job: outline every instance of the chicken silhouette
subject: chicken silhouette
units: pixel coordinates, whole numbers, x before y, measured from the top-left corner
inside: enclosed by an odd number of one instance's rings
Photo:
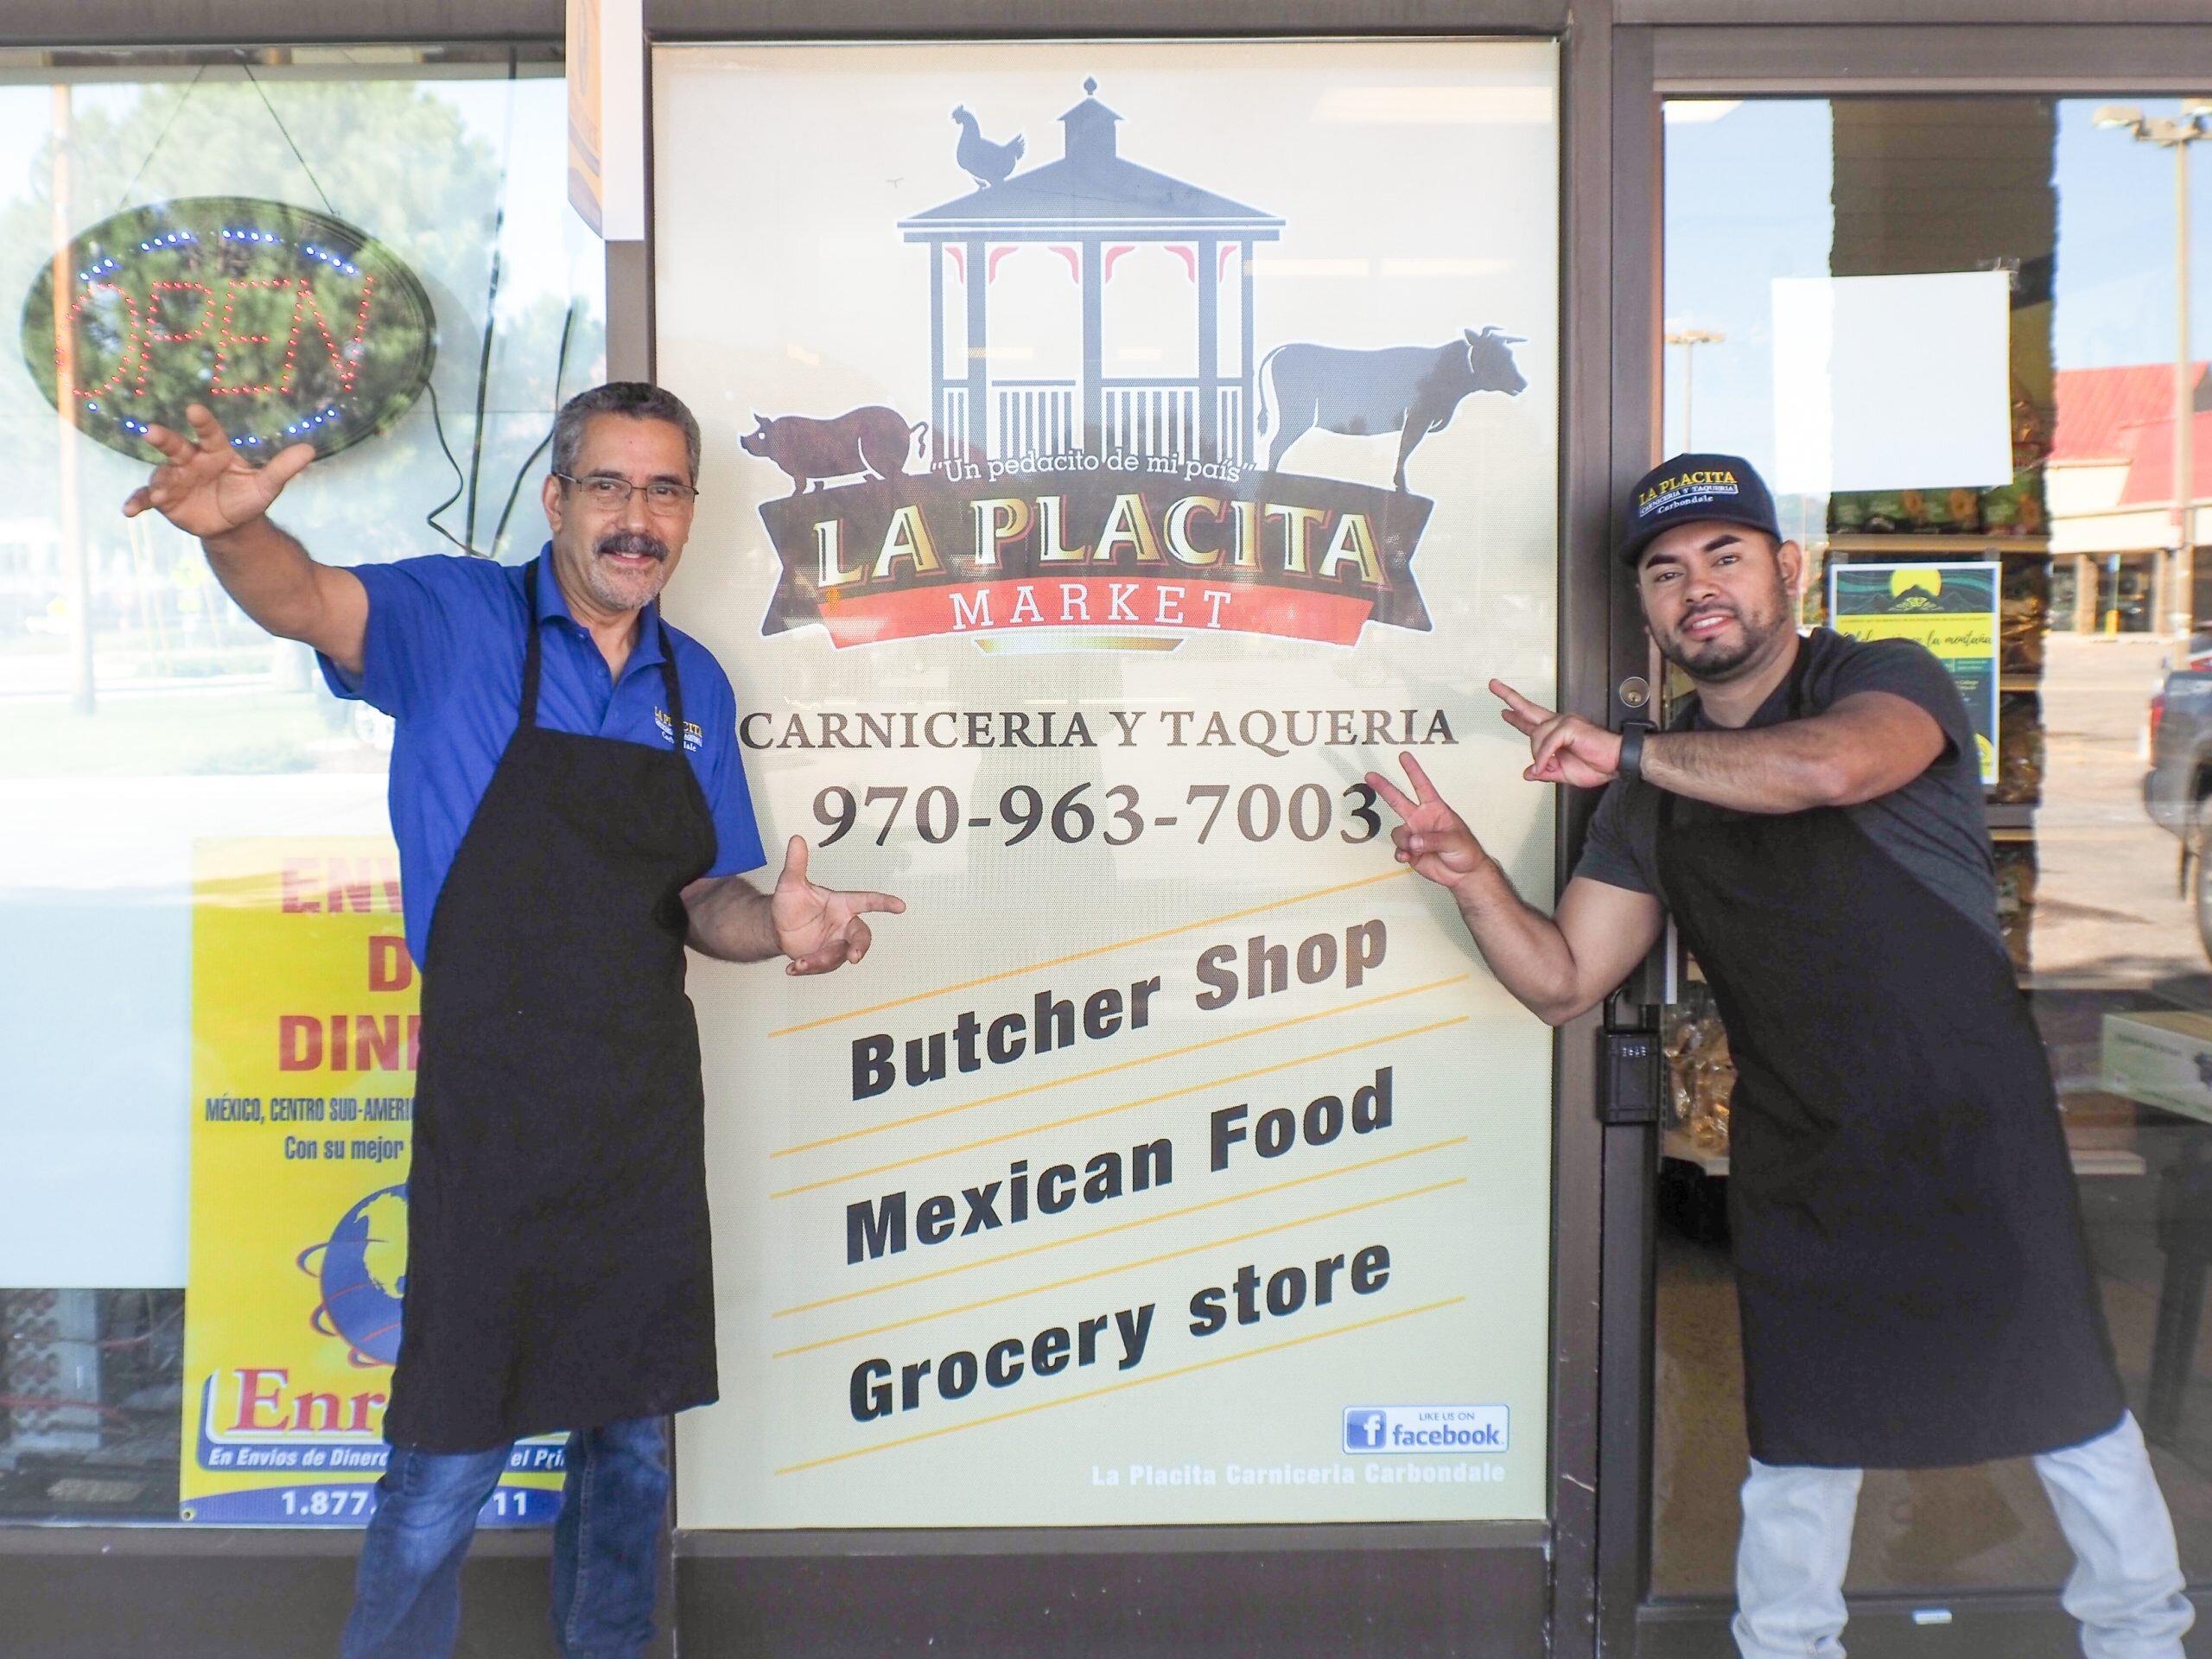
[[[956,150],[956,162],[983,188],[1004,181],[1024,155],[1025,140],[1019,133],[1003,144],[988,141],[982,136],[976,118],[963,105],[952,111],[952,118],[963,129]]]

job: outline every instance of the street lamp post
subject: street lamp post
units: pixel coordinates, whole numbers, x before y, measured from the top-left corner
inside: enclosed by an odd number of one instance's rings
[[[2166,583],[2168,632],[2186,639],[2195,629],[2194,570],[2195,510],[2192,376],[2190,371],[2189,145],[2212,136],[2212,99],[2185,99],[2179,117],[2147,117],[2135,106],[2109,105],[2099,109],[2093,118],[2097,128],[2126,130],[2134,139],[2171,149],[2175,156],[2177,340],[2174,377],[2173,507],[2173,554]]]
[[[1694,450],[1692,401],[1694,352],[1698,345],[1722,343],[1727,338],[1722,331],[1690,327],[1668,329],[1662,335],[1665,344],[1683,346],[1683,370],[1684,453]]]

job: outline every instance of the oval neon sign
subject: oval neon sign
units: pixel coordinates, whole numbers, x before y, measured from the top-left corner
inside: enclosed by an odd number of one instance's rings
[[[404,415],[426,385],[435,353],[435,316],[422,283],[388,248],[344,221],[285,203],[235,197],[195,197],[134,208],[89,227],[33,283],[22,311],[22,338],[27,365],[47,398],[102,444],[138,459],[156,454],[142,435],[155,423],[181,428],[188,403],[207,404],[243,452],[264,454],[303,441],[326,456],[375,435]]]

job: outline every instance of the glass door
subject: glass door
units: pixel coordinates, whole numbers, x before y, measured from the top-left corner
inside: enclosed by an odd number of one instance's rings
[[[2056,1074],[2093,1263],[2131,1407],[2145,1430],[2192,1584],[2212,1582],[2212,1358],[2201,1318],[2212,1238],[2212,896],[2202,855],[2212,818],[2212,678],[2195,551],[2212,469],[2212,399],[2185,321],[2212,285],[2190,277],[2188,205],[2203,226],[2212,181],[2185,172],[2207,119],[2178,99],[1921,96],[1668,100],[1663,108],[1663,446],[1745,454],[1776,487],[1783,529],[1808,551],[1802,620],[1854,632],[1924,632],[1977,712],[2002,930]],[[1736,1298],[1726,1212],[1732,1071],[1726,1035],[1692,962],[1663,1021],[1669,1090],[1657,1167],[1649,1585],[1640,1652],[1673,1652],[1727,1611],[1746,1458]],[[1852,1651],[1877,1651],[1885,1632],[2008,1617],[2020,1642],[2069,1641],[2055,1596],[2072,1562],[2030,1463],[1867,1475],[1851,1554]]]

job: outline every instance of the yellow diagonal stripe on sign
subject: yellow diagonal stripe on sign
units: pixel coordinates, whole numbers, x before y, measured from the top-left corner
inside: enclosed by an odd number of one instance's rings
[[[772,1359],[793,1357],[969,1313],[1109,1276],[1243,1243],[1286,1230],[1314,1224],[1466,1185],[1469,1178],[1464,1176],[1285,1221],[989,1297],[776,1351]]]
[[[1103,1066],[1005,1090],[974,1100],[893,1119],[777,1150],[770,1155],[779,1158],[817,1150],[1105,1076],[1332,1018],[1470,981],[1471,974],[1462,974],[1359,1000]]]
[[[1317,1052],[1052,1120],[1027,1123],[1015,1129],[770,1192],[771,1199],[792,1197],[1083,1122],[1227,1085],[1468,1022],[1471,1016],[1461,1015],[1399,1031],[1389,1032]]]
[[[1241,1192],[1063,1237],[880,1284],[776,1311],[772,1317],[783,1318],[947,1277],[1232,1205],[1465,1144],[1469,1137],[1463,1135]]]
[[[1412,874],[1409,869],[1398,869],[1290,896],[1224,914],[1095,946],[1051,959],[1001,970],[886,1001],[772,1030],[766,1033],[769,1038],[794,1034],[1059,966],[1302,904],[1318,899],[1357,889]]]
[[[1376,1327],[1458,1305],[1467,1299],[1464,1294],[1394,1313],[1166,1370],[1147,1377],[1135,1378],[926,1431],[854,1450],[779,1468],[774,1472],[779,1477],[828,1465],[1155,1383]]]

